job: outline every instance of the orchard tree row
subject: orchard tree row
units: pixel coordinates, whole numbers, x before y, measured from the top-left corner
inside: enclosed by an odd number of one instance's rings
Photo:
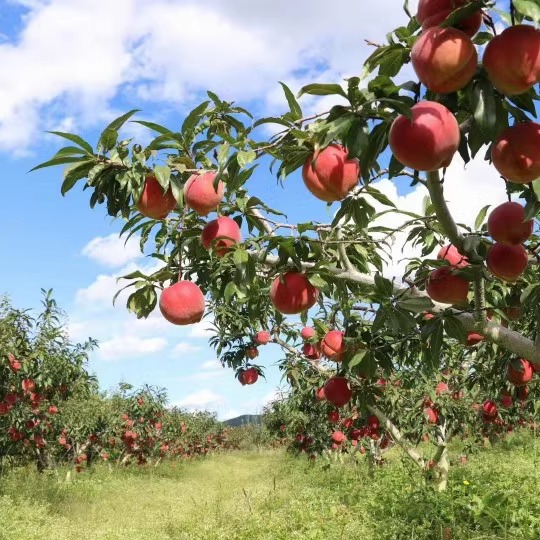
[[[71,343],[67,334],[65,317],[48,291],[44,291],[43,311],[35,317],[29,310],[16,310],[5,297],[0,302],[0,345],[3,352],[0,364],[0,460],[4,464],[20,465],[35,463],[39,471],[61,464],[73,464],[79,472],[96,461],[107,461],[120,464],[156,462],[167,457],[189,458],[216,450],[232,448],[236,443],[230,440],[229,430],[209,413],[189,414],[179,409],[167,407],[166,394],[163,390],[147,386],[137,390],[124,382],[112,393],[100,393],[95,377],[90,375],[87,368],[88,356],[97,344],[93,340],[80,344]]]
[[[236,103],[224,101],[213,93],[186,116],[179,129],[133,118],[134,109],[105,127],[95,147],[78,135],[54,132],[71,143],[36,168],[67,164],[61,189],[63,196],[82,180],[93,208],[103,203],[109,216],[123,219],[122,237],[140,236],[141,250],[163,265],[149,276],[140,270],[125,276],[130,294],[126,305],[139,319],[158,308],[170,324],[187,325],[208,317],[216,330],[210,342],[242,383],[252,383],[264,370],[256,364],[257,346],[270,341],[283,349],[282,368],[296,393],[310,386],[313,395],[324,379],[325,400],[344,411],[373,415],[422,470],[427,462],[413,447],[422,419],[411,435],[399,431],[402,417],[419,413],[409,402],[408,391],[443,372],[460,378],[451,392],[462,392],[483,408],[485,418],[499,418],[498,404],[504,393],[527,395],[535,366],[540,362],[538,240],[534,223],[539,211],[540,125],[535,122],[540,74],[540,8],[534,0],[512,0],[505,12],[487,0],[420,0],[417,13],[411,13],[405,1],[406,24],[388,32],[365,61],[362,73],[339,82],[313,82],[295,94],[281,82],[289,110],[278,116],[257,118]],[[447,204],[444,187],[454,180],[445,170],[459,155],[466,165],[472,158],[482,159],[500,175],[491,188],[508,197],[508,203],[480,210],[473,227],[455,222]],[[259,164],[270,166],[269,183],[274,173],[286,192],[288,183],[302,181],[314,205],[336,205],[332,222],[300,222],[249,193],[249,181]],[[438,399],[434,424],[437,428],[435,471],[439,489],[444,489],[448,472],[447,443],[459,428],[453,409],[456,399]],[[376,188],[381,177],[426,190],[426,202],[420,215],[400,208]],[[402,276],[387,276],[394,235],[407,232],[406,243],[418,249]],[[304,114],[299,98],[305,95],[338,97],[341,103],[315,114]],[[118,134],[128,120],[148,128],[155,135],[146,146]],[[376,380],[403,380],[403,395],[391,402],[382,398]],[[398,228],[385,226],[383,218],[395,214],[404,220]],[[303,327],[315,329],[303,346],[301,334]],[[267,140],[263,125],[271,124],[276,134]]]

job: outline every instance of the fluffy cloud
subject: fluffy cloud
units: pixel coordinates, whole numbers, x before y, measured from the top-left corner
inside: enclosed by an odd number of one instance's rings
[[[381,40],[388,29],[406,20],[404,12],[395,9],[395,0],[380,0],[376,3],[336,0],[330,10],[323,0],[276,1],[271,3],[251,2],[247,0],[208,0],[204,5],[185,0],[156,0],[150,4],[141,0],[117,0],[107,6],[107,18],[96,7],[95,0],[50,0],[46,2],[18,0],[27,10],[22,31],[10,42],[0,44],[0,64],[4,67],[0,76],[0,149],[23,149],[33,140],[37,130],[51,129],[68,117],[71,128],[102,124],[118,113],[112,101],[122,92],[125,99],[133,101],[168,102],[190,107],[202,90],[213,89],[228,99],[255,100],[273,93],[278,80],[289,81],[296,89],[307,80],[320,76],[326,80],[337,80],[361,70],[363,59],[370,53],[364,39]],[[269,96],[269,105],[276,99]]]
[[[205,362],[204,362],[201,367],[202,370],[209,371],[214,371],[223,369],[223,367],[219,360],[210,360]]]
[[[173,349],[172,353],[176,355],[177,354],[188,353],[198,351],[200,350],[200,347],[191,344],[186,342],[181,342],[176,345]]]
[[[157,353],[165,349],[167,345],[167,341],[164,337],[149,338],[145,339],[132,335],[122,335],[100,343],[98,356],[103,360],[110,361],[126,359],[130,359]]]
[[[226,404],[226,399],[221,395],[209,389],[203,389],[188,395],[184,398],[173,403],[173,406],[190,410],[205,410],[216,409],[222,407]]]
[[[200,338],[209,339],[212,334],[212,330],[214,329],[213,325],[212,320],[207,318],[198,323],[192,325],[189,333],[189,337],[196,338]]]
[[[112,307],[112,300],[114,296],[121,288],[126,286],[129,282],[125,280],[118,280],[124,275],[139,270],[146,274],[150,274],[158,270],[164,264],[161,262],[154,263],[150,266],[140,265],[133,263],[128,264],[112,274],[102,274],[98,275],[94,282],[84,288],[79,289],[76,293],[75,301],[78,306],[88,311],[94,311]],[[133,288],[128,288],[119,295],[115,304],[124,310],[128,296],[133,292]],[[127,255],[122,255],[123,243],[116,247],[119,251],[118,258],[125,258],[129,256],[129,248],[125,248]]]
[[[86,244],[82,250],[82,254],[101,265],[111,267],[118,267],[123,266],[141,257],[139,242],[139,237],[135,236],[130,237],[127,242],[116,233],[113,233],[106,237],[96,237]]]

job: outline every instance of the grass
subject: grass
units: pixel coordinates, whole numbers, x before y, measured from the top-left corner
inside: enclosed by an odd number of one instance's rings
[[[435,494],[398,451],[392,451],[387,465],[370,478],[366,464],[362,462],[357,466],[337,464],[329,468],[274,451],[233,453],[214,456],[191,463],[164,463],[157,467],[119,469],[102,466],[66,480],[66,470],[40,476],[29,470],[16,470],[3,477],[0,484],[0,540],[55,540],[60,538],[88,540],[200,540],[284,540],[305,539],[428,540],[540,539],[540,498],[538,494],[540,463],[536,439],[519,433],[498,447],[473,455],[467,465],[453,467],[450,489],[444,494]]]

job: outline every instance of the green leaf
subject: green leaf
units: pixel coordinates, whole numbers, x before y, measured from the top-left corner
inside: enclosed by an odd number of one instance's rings
[[[404,168],[404,165],[392,154],[389,165],[389,178],[392,178],[396,176],[401,173]]]
[[[404,294],[400,295],[400,299],[397,303],[397,306],[402,309],[416,313],[421,313],[428,310],[432,309],[434,305],[430,298],[426,297],[420,297],[414,294],[411,290],[407,290]]]
[[[347,93],[344,90],[340,85],[331,83],[327,84],[321,83],[314,83],[305,86],[301,89],[298,95],[300,97],[305,94],[321,96],[332,95],[340,95],[347,99],[348,99]]]
[[[461,321],[453,316],[449,315],[444,318],[444,327],[447,334],[451,337],[457,340],[461,343],[465,342],[467,337],[467,333]]]
[[[409,18],[412,18],[411,12],[409,6],[409,0],[404,0],[404,2],[403,9]]]
[[[472,15],[484,7],[484,2],[481,0],[472,1],[464,6],[454,10],[439,26],[444,27],[452,27],[459,26],[460,22]]]
[[[475,230],[479,231],[485,219],[487,212],[491,205],[487,205],[481,209],[477,216],[475,220]]]
[[[61,193],[64,197],[66,193],[73,188],[77,181],[81,179],[86,177],[95,164],[95,159],[86,160],[78,164],[73,165],[67,169],[64,173],[64,180],[61,187]]]
[[[528,17],[536,23],[540,21],[540,4],[538,0],[513,0],[513,4],[516,10],[526,17]]]
[[[152,122],[142,121],[133,121],[133,123],[137,123],[146,127],[161,134],[166,135],[173,135],[173,132],[167,128],[158,124]]]
[[[495,92],[491,83],[486,80],[479,80],[474,86],[472,96],[472,106],[474,113],[475,122],[482,132],[485,138],[485,142],[491,141],[495,136],[497,128],[497,110]]]
[[[238,165],[242,168],[251,163],[256,159],[257,155],[255,151],[251,150],[241,150],[237,153],[237,157]]]
[[[311,274],[306,277],[308,277],[308,281],[315,287],[319,289],[323,289],[327,286],[327,282],[318,274]]]
[[[246,267],[249,260],[249,256],[245,249],[239,248],[234,251],[233,257],[233,261],[236,267],[240,270],[244,270]]]
[[[410,51],[402,45],[390,46],[379,63],[379,74],[388,76],[389,77],[395,77],[401,70],[403,66],[408,60],[410,55]]]
[[[533,190],[536,195],[537,198],[540,199],[540,178],[536,180],[535,179],[532,183],[532,186]]]
[[[86,151],[79,147],[69,146],[60,149],[55,154],[52,159],[55,159],[60,157],[77,155],[79,156],[83,155],[87,159],[88,155]]]
[[[385,278],[380,274],[376,272],[374,279],[376,292],[384,297],[389,298],[393,296],[394,292],[393,285],[391,281]]]
[[[521,94],[512,96],[508,96],[508,100],[518,106],[519,108],[524,110],[530,114],[536,117],[536,110],[534,100],[530,92],[528,92]]]
[[[204,101],[199,105],[192,110],[185,119],[182,125],[181,130],[182,134],[186,134],[187,132],[192,131],[197,124],[200,119],[204,114],[207,110],[209,101]]]
[[[115,130],[110,128],[106,128],[102,133],[99,139],[97,148],[99,153],[100,152],[106,153],[114,147],[118,139],[118,132]]]
[[[228,159],[230,149],[230,145],[227,143],[223,143],[220,147],[218,153],[217,159],[218,163],[221,168],[225,168],[225,165]]]
[[[441,349],[443,342],[443,325],[441,321],[437,321],[432,331],[428,334],[429,338],[429,348],[430,356],[434,365],[440,364]]]
[[[529,304],[536,304],[540,296],[540,284],[533,284],[528,286],[522,293],[520,297],[520,302],[522,305]]]
[[[155,176],[158,182],[165,192],[170,187],[171,170],[168,166],[154,166],[154,172]]]
[[[268,117],[257,120],[253,125],[254,128],[263,124],[269,123],[273,123],[285,126],[286,127],[291,127],[291,122],[281,119],[283,118],[275,117]]]
[[[367,126],[363,120],[359,118],[355,118],[351,125],[344,141],[347,149],[349,157],[355,158],[359,158],[368,144],[369,139],[368,136]]]
[[[233,297],[235,294],[237,290],[236,284],[232,281],[230,281],[225,288],[224,293],[224,298],[226,302],[229,302]]]
[[[532,197],[527,200],[527,204],[525,206],[525,213],[524,222],[535,218],[540,211],[540,201],[536,197]]]
[[[396,205],[385,195],[378,190],[370,186],[365,187],[365,192],[382,204],[396,209]]]
[[[59,136],[77,144],[83,149],[90,155],[94,155],[94,151],[91,145],[79,136],[74,134],[56,131],[46,131],[49,133]]]
[[[361,350],[355,354],[351,360],[347,363],[347,366],[350,370],[360,364],[363,360],[368,351],[366,349],[362,350]]]
[[[41,164],[31,169],[29,172],[32,172],[36,170],[48,167],[60,165],[70,163],[75,163],[80,162],[87,161],[87,157],[78,157],[64,156],[66,157],[55,158]]]
[[[294,95],[287,85],[282,82],[278,82],[282,87],[290,109],[290,111],[295,121],[302,117],[302,110],[296,99]]]
[[[124,125],[126,121],[130,118],[136,113],[140,111],[140,109],[134,109],[130,111],[112,121],[105,129],[104,131],[110,130],[113,131],[117,131]]]

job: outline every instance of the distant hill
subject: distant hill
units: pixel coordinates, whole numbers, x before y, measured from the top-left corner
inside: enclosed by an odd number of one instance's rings
[[[223,423],[227,425],[232,427],[236,427],[241,426],[247,424],[258,424],[258,425],[262,424],[262,415],[242,415],[237,417],[223,421]]]

